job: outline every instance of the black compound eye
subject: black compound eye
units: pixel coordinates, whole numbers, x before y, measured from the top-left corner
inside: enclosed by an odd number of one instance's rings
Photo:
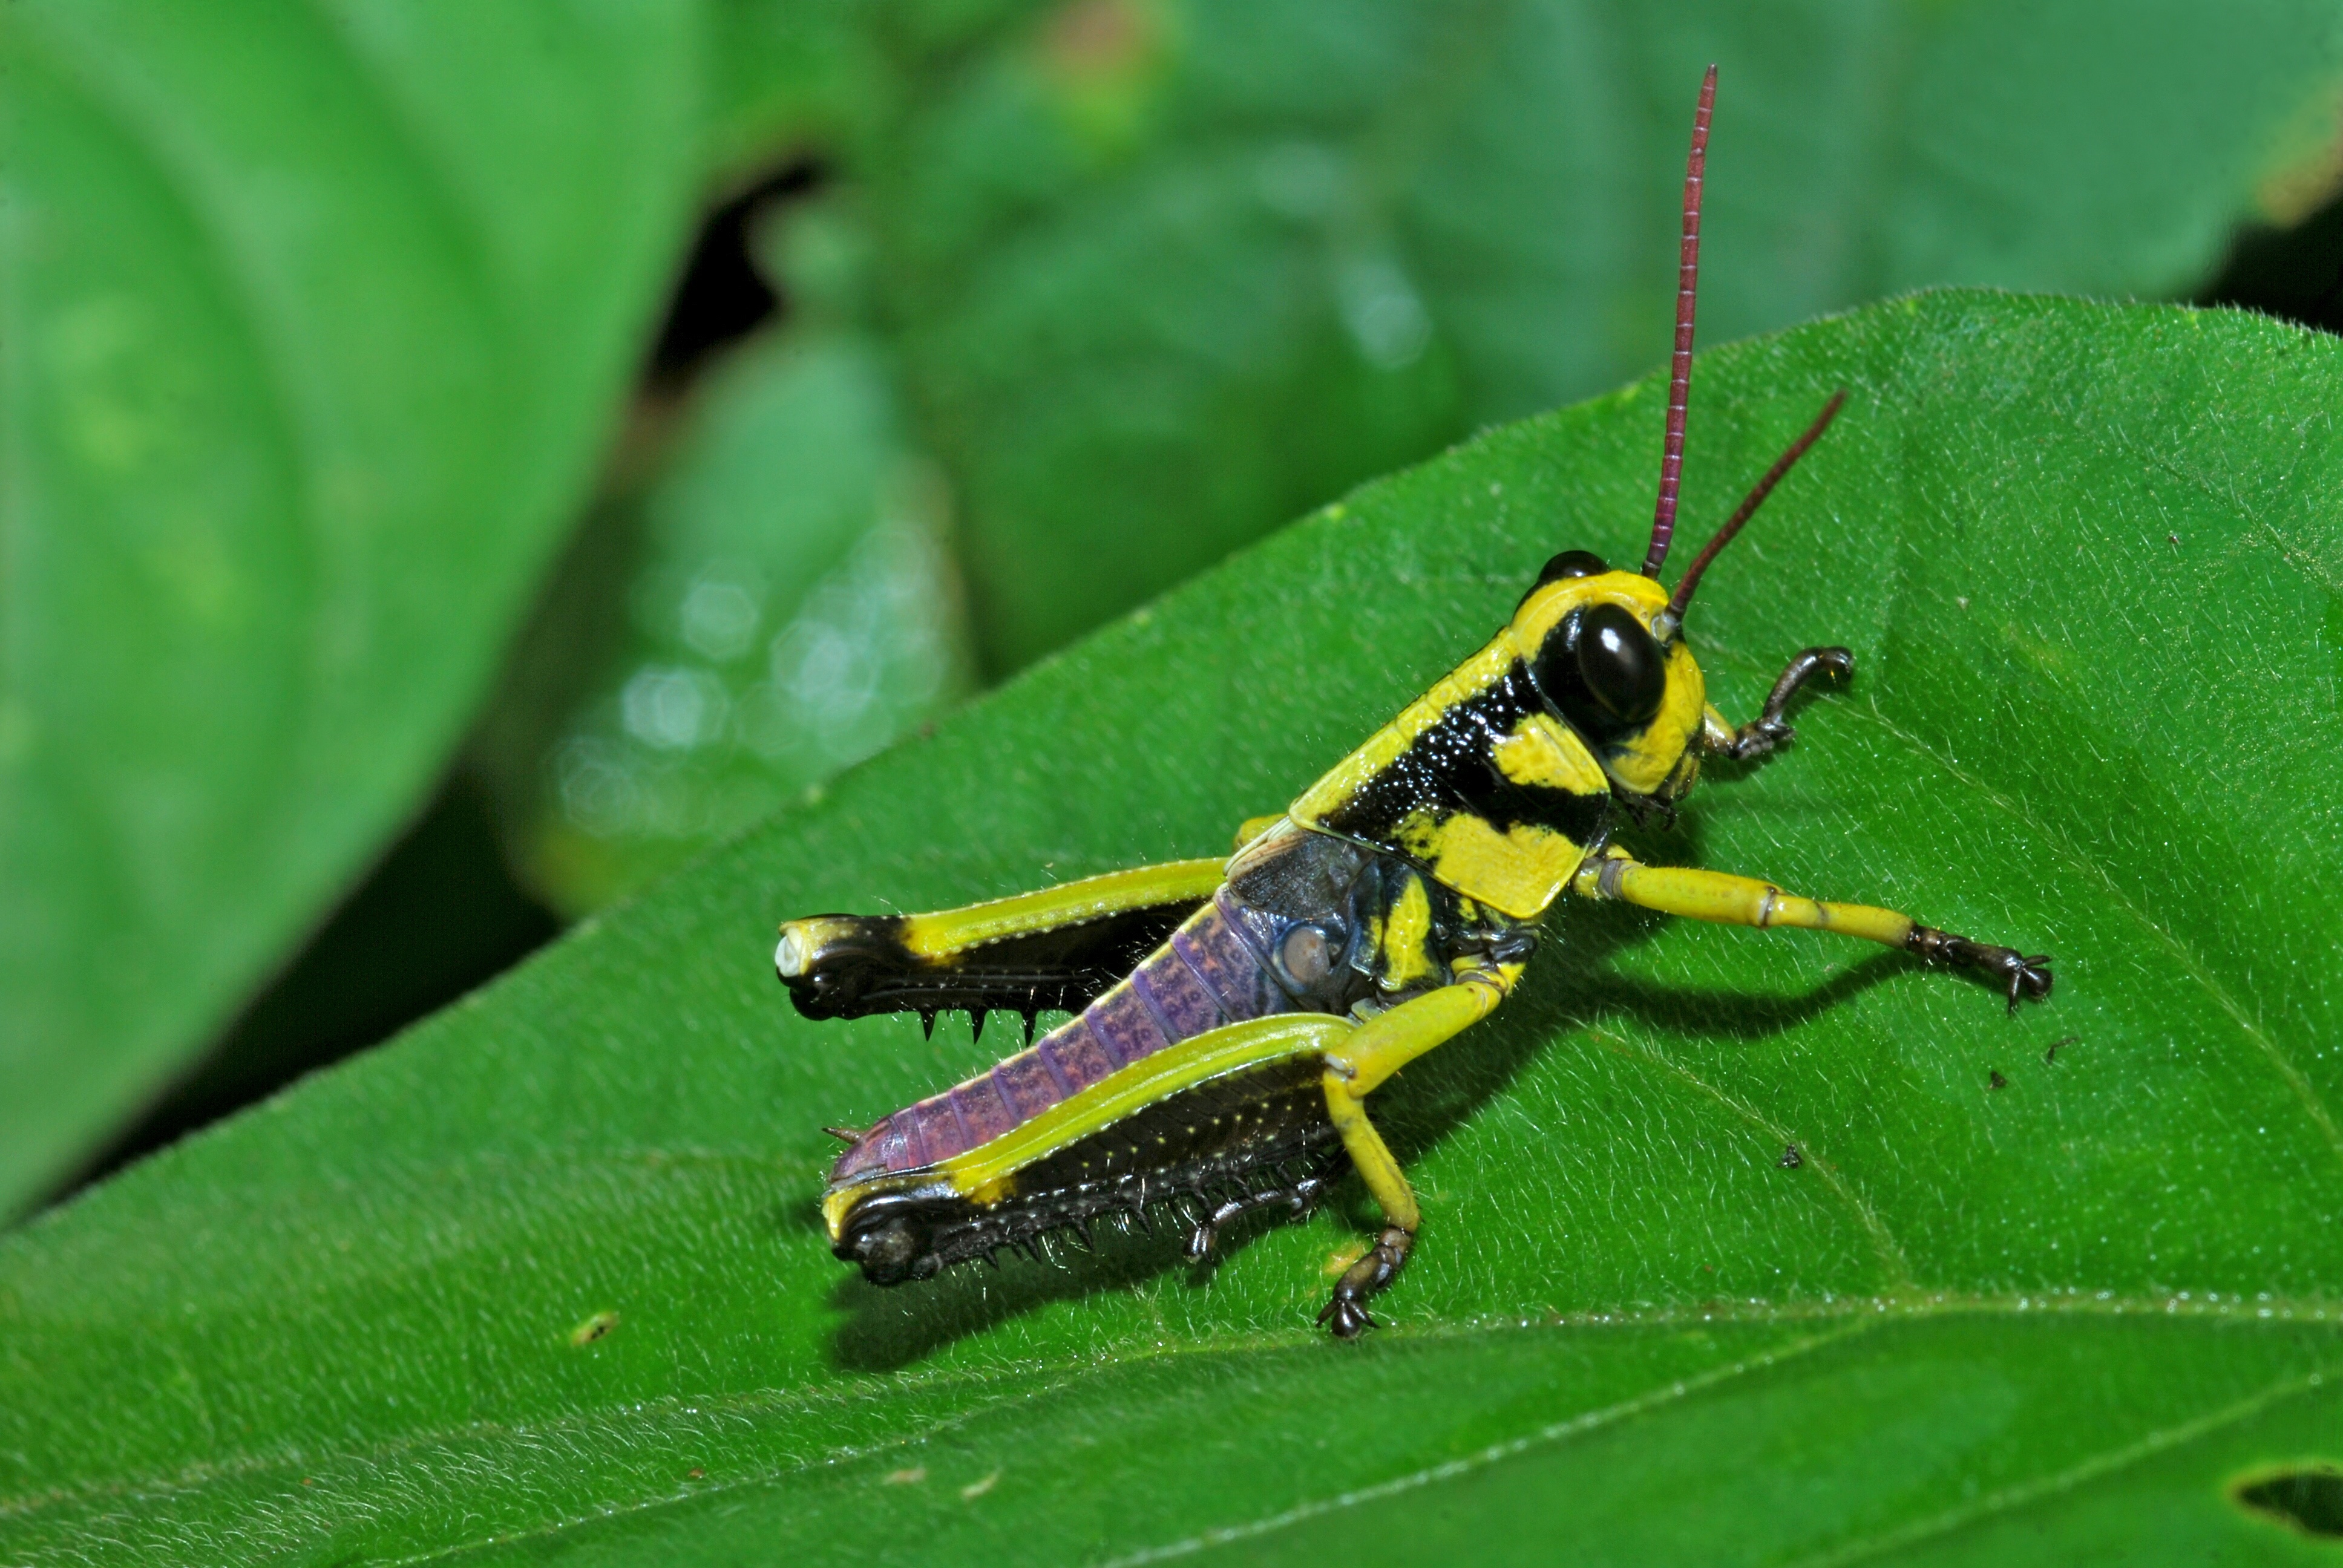
[[[1547,562],[1539,574],[1534,587],[1542,587],[1557,580],[1603,575],[1610,569],[1601,558],[1591,551],[1574,549],[1557,554]]]
[[[1664,651],[1650,633],[1631,613],[1614,604],[1598,604],[1581,612],[1574,649],[1579,674],[1588,693],[1611,717],[1626,725],[1640,725],[1649,721],[1659,710],[1666,689],[1666,664]]]

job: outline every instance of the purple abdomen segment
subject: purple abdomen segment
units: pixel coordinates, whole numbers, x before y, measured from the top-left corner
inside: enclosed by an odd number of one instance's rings
[[[1294,1005],[1220,905],[1229,893],[1224,888],[1128,977],[1098,997],[1083,1012],[989,1071],[883,1119],[842,1155],[830,1174],[830,1185],[930,1167],[990,1141],[1119,1070],[1167,1047],[1232,1022],[1290,1010]]]

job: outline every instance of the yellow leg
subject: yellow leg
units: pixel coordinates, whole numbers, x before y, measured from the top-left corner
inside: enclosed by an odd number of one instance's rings
[[[1133,910],[1203,901],[1218,888],[1224,876],[1225,859],[1190,859],[1130,869],[960,909],[906,917],[900,940],[907,950],[920,957],[943,957],[1009,937],[1061,928]]]
[[[1374,1247],[1344,1273],[1318,1318],[1339,1338],[1353,1339],[1373,1322],[1363,1303],[1392,1282],[1406,1261],[1420,1223],[1420,1210],[1399,1164],[1366,1115],[1363,1098],[1411,1060],[1451,1039],[1494,1009],[1510,989],[1521,968],[1518,964],[1461,970],[1454,982],[1378,1015],[1324,1052],[1323,1087],[1332,1120],[1357,1170],[1385,1216],[1386,1223]]]
[[[1697,869],[1647,867],[1613,849],[1584,864],[1574,879],[1572,890],[1585,898],[1619,900],[1692,919],[1764,929],[1782,927],[1835,932],[1909,950],[1933,961],[1981,973],[2005,988],[2012,1012],[2022,997],[2046,998],[2054,982],[2046,954],[2030,956],[1921,925],[1906,914],[1875,907],[1814,900],[1786,893],[1772,882]]]
[[[1142,950],[1210,899],[1225,876],[1224,860],[1183,860],[1122,870],[965,908],[904,916],[815,915],[784,922],[775,953],[776,970],[799,1011],[809,1018],[859,1017],[885,1011],[918,1011],[930,1027],[937,1013],[966,1008],[977,1028],[989,1010],[1002,1009],[1024,1015],[1030,1036],[1036,1013],[1048,1009],[1084,1006],[1103,986],[1095,977],[1127,967],[1131,944],[1143,936]]]

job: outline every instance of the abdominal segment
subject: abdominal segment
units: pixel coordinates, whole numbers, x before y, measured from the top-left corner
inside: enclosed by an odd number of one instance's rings
[[[830,1175],[830,1192],[941,1164],[994,1139],[1136,1062],[1225,1025],[1295,1010],[1342,1011],[1356,996],[1358,976],[1339,957],[1360,922],[1348,906],[1372,857],[1337,839],[1294,832],[1264,850],[1131,971],[1064,1024],[988,1071],[881,1119],[840,1156]],[[1332,953],[1304,976],[1295,974],[1284,957],[1290,939],[1302,924],[1332,944]]]

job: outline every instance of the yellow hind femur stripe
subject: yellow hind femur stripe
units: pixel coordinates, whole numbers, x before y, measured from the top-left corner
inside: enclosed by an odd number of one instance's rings
[[[1135,910],[1202,901],[1210,897],[1224,879],[1226,861],[1222,859],[1197,859],[1117,871],[1036,891],[950,910],[906,917],[898,939],[906,950],[921,958],[943,958],[1010,937],[1060,929]]]
[[[1012,1194],[1015,1171],[1207,1080],[1282,1059],[1320,1055],[1357,1027],[1347,1019],[1318,1014],[1288,1014],[1242,1021],[1176,1043],[1132,1063],[984,1144],[943,1161],[939,1168],[958,1192],[988,1206]]]

